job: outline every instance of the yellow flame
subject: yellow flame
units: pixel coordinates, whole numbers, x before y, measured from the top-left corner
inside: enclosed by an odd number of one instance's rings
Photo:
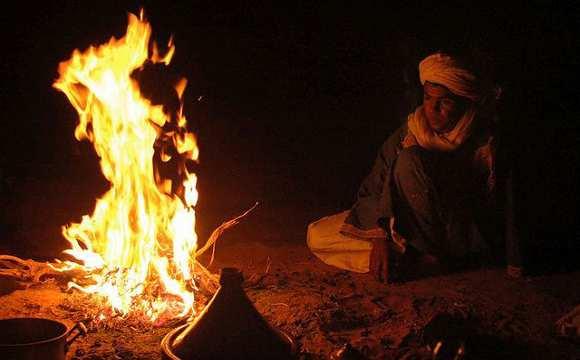
[[[175,86],[176,93],[178,94],[179,99],[182,99],[183,94],[187,85],[187,79],[185,78],[181,78]]]
[[[177,317],[192,313],[194,299],[192,279],[197,237],[195,233],[196,176],[187,172],[185,160],[197,160],[199,155],[196,139],[186,128],[186,120],[180,108],[170,134],[161,130],[173,118],[164,112],[162,105],[154,105],[141,95],[138,84],[131,76],[133,71],[142,67],[148,61],[168,64],[176,50],[171,39],[165,56],[160,56],[156,44],[152,46],[152,55],[148,56],[151,28],[141,14],[140,18],[130,13],[126,35],[120,39],[112,38],[108,43],[82,52],[75,50],[70,59],[59,64],[59,77],[53,85],[65,94],[79,114],[79,122],[74,134],[78,140],[87,139],[92,142],[99,157],[103,174],[110,183],[110,188],[96,203],[93,214],[83,216],[81,222],[63,227],[63,234],[72,246],[65,252],[77,258],[83,269],[91,272],[92,285],[82,286],[74,283],[70,286],[85,292],[105,296],[113,308],[122,314],[127,314],[137,307],[153,321],[175,306],[162,298],[178,299],[180,311]],[[160,178],[153,164],[155,141],[163,137],[170,139],[167,146],[173,146],[181,164],[179,172],[183,178],[181,197],[171,194],[171,180]],[[180,100],[188,82],[182,79],[175,88]],[[80,267],[74,262],[63,262],[63,268]],[[161,158],[167,162],[171,158],[161,149]]]

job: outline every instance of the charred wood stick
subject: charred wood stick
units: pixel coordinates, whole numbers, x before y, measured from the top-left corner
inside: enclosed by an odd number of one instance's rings
[[[212,294],[216,292],[219,287],[219,280],[217,275],[213,274],[197,261],[196,261],[194,266],[194,271],[198,273],[200,282],[201,288]]]
[[[214,245],[221,234],[227,229],[238,224],[240,220],[246,216],[257,207],[259,203],[257,201],[251,208],[247,210],[242,214],[233,219],[230,220],[223,223],[217,228],[214,230],[204,246],[200,249],[195,252],[195,258],[201,255],[212,246]],[[212,263],[214,258],[213,253],[210,261],[210,265]]]
[[[62,273],[51,267],[49,263],[44,262],[44,263],[35,261],[30,259],[24,260],[14,256],[8,255],[0,255],[0,275],[20,279],[18,280],[26,281],[39,282],[42,277],[46,275],[56,275]]]

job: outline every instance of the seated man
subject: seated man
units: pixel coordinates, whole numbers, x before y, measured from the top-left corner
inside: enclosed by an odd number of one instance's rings
[[[489,218],[495,185],[495,157],[490,105],[494,98],[491,91],[484,91],[483,82],[457,58],[440,52],[426,57],[419,65],[420,78],[424,92],[423,103],[412,112],[402,126],[389,137],[379,152],[373,168],[360,187],[357,201],[350,210],[324,218],[309,225],[307,237],[308,246],[315,255],[328,264],[356,272],[371,272],[381,281],[393,280],[388,270],[395,257],[435,268],[442,264],[451,264],[472,254],[485,253],[489,246],[484,240],[485,224]]]

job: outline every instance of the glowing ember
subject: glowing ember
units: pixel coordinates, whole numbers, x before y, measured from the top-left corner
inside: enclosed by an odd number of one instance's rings
[[[135,312],[144,314],[153,321],[161,317],[190,315],[193,311],[194,297],[193,270],[197,240],[195,232],[196,176],[187,171],[185,160],[197,161],[199,153],[194,135],[186,131],[186,120],[181,110],[176,114],[167,114],[161,105],[152,105],[150,101],[141,96],[137,82],[130,76],[133,71],[142,67],[147,62],[168,64],[175,50],[171,41],[166,55],[161,57],[154,43],[149,56],[151,28],[140,13],[140,18],[130,13],[126,36],[120,39],[112,39],[106,44],[82,52],[75,50],[69,60],[59,65],[59,76],[53,86],[66,95],[79,114],[80,121],[74,133],[78,140],[87,139],[92,142],[99,157],[103,174],[110,183],[110,189],[97,201],[93,214],[82,216],[82,222],[63,227],[63,234],[72,246],[65,252],[75,257],[80,263],[68,261],[60,263],[59,270],[81,269],[89,278],[89,285],[71,282],[70,286],[85,292],[105,296],[116,314],[126,315]],[[179,156],[181,184],[172,184],[170,180],[161,178],[153,164],[155,141],[174,147],[170,152],[166,146],[161,147],[159,156],[164,162]],[[180,100],[187,82],[183,79],[174,88]]]

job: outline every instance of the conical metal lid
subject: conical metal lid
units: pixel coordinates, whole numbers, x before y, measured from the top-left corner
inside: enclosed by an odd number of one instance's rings
[[[293,344],[288,336],[271,327],[268,323],[259,313],[248,298],[242,288],[243,276],[239,270],[234,268],[224,268],[221,273],[220,280],[221,287],[196,319],[179,333],[173,333],[173,338],[163,340],[169,348],[163,352],[169,350],[180,359],[221,359],[225,358],[246,359],[266,358],[279,359],[290,359],[293,348]]]

